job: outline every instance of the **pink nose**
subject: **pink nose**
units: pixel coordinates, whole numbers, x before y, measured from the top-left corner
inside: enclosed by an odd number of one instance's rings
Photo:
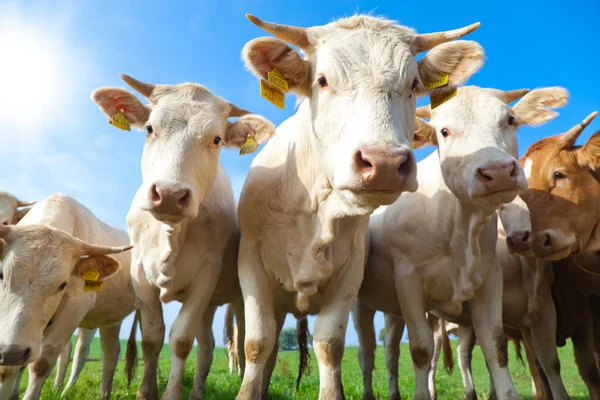
[[[188,186],[156,183],[152,185],[151,184],[149,196],[153,211],[162,214],[180,216],[183,210],[190,202],[191,192]]]
[[[490,162],[477,169],[477,178],[486,185],[487,188],[490,193],[506,190],[517,189],[517,180],[519,172],[519,167],[515,160],[511,161],[497,162]]]
[[[0,346],[0,365],[9,366],[18,366],[25,365],[31,355],[31,348],[27,346],[13,345],[6,346]]]
[[[513,232],[507,236],[507,247],[511,252],[520,253],[526,252],[530,250],[530,240],[531,236],[529,230],[518,230]]]
[[[354,157],[354,171],[359,175],[364,188],[368,190],[381,190],[398,191],[402,190],[409,175],[412,169],[412,153],[408,150],[397,150],[391,151],[386,149],[367,148],[357,150]]]

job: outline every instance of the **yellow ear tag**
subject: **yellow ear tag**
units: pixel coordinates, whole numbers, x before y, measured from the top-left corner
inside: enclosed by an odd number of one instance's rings
[[[284,92],[288,92],[289,88],[287,81],[285,79],[276,68],[273,68],[273,70],[267,73],[268,82],[275,87]]]
[[[249,154],[255,152],[258,146],[258,142],[257,144],[252,136],[248,136],[246,141],[240,148],[240,153],[238,154],[242,155]]]
[[[411,147],[414,151],[415,147],[416,147],[414,142],[411,143]]]
[[[260,82],[260,95],[268,101],[281,109],[284,109],[284,92],[261,79]]]
[[[83,279],[87,281],[90,281],[95,282],[99,279],[100,275],[100,273],[98,269],[96,268],[92,268],[85,272],[84,276],[83,274]]]
[[[429,91],[430,90],[437,88],[442,87],[448,84],[449,80],[449,76],[445,74],[442,78],[436,81],[425,84],[424,85],[425,90]]]
[[[458,92],[458,89],[457,89],[447,96],[443,98],[434,98],[430,96],[430,109],[432,110],[448,101],[453,98],[457,96]]]
[[[104,282],[97,282],[87,281],[86,279],[84,287],[84,292],[96,292],[100,291],[103,287]]]
[[[114,126],[122,130],[130,131],[130,124],[129,122],[124,115],[122,111],[123,110],[119,110],[116,115],[112,116],[109,120],[109,123]]]

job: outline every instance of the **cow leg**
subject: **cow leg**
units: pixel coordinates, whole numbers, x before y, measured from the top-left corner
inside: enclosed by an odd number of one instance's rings
[[[23,366],[19,368],[18,367],[18,371],[16,379],[14,383],[13,390],[13,394],[11,400],[19,400],[20,396],[20,384],[24,373],[27,366]],[[0,395],[0,399],[2,398]]]
[[[400,343],[404,332],[405,326],[404,319],[392,314],[384,314],[386,334],[385,339],[385,353],[386,367],[388,374],[388,400],[400,400],[401,398],[398,383],[398,371],[400,352]]]
[[[112,390],[112,386],[115,372],[119,358],[120,350],[120,346],[119,335],[121,324],[110,327],[100,329],[100,335],[102,354],[101,358],[102,364],[102,375],[100,389],[100,399],[110,399]]]
[[[138,276],[135,276],[136,268],[132,268],[132,276],[137,299],[138,299],[141,318],[140,325],[142,336],[142,348],[144,364],[144,371],[142,381],[137,393],[137,400],[158,400],[158,387],[157,383],[158,363],[159,355],[164,343],[165,331],[163,316],[162,304],[159,299],[159,290],[149,284],[141,265],[137,270]]]
[[[396,287],[401,309],[408,329],[409,341],[411,356],[415,373],[415,389],[414,400],[430,400],[431,396],[428,386],[428,379],[434,347],[432,329],[428,324],[423,296],[422,285],[419,279],[402,276],[396,276]]]
[[[353,324],[358,335],[359,343],[358,355],[359,363],[363,377],[363,400],[376,400],[373,392],[372,377],[373,372],[376,346],[376,340],[373,322],[375,311],[370,309],[359,298],[353,306],[352,311]]]
[[[458,325],[458,332],[459,340],[457,349],[458,355],[458,361],[466,397],[466,400],[477,400],[477,395],[474,386],[472,371],[472,355],[474,347],[475,347],[476,339],[474,330],[472,326],[464,326]]]
[[[72,345],[71,340],[68,340],[57,360],[57,372],[53,386],[53,390],[57,391],[63,386],[66,375],[67,370],[70,360],[72,349]]]
[[[90,306],[87,301],[69,301],[69,299],[63,299],[63,302],[53,317],[53,322],[48,328],[42,340],[41,352],[40,357],[36,361],[29,365],[29,382],[24,396],[24,400],[35,400],[39,398],[45,381],[55,364],[58,357],[62,351],[68,340],[70,340],[75,330],[89,310]]]
[[[253,244],[247,244],[242,236],[239,255],[238,267],[240,283],[244,297],[245,327],[246,331],[245,340],[245,370],[241,387],[236,400],[260,400],[262,391],[262,379],[266,362],[275,344],[277,327],[274,308],[274,295],[268,277],[265,272],[261,261],[259,251],[253,247]]]
[[[75,349],[73,363],[69,380],[62,394],[65,395],[68,390],[74,386],[77,381],[80,374],[83,369],[90,352],[91,343],[96,333],[97,329],[91,329],[79,328]]]
[[[593,335],[595,358],[597,367],[600,372],[600,317],[599,313],[600,307],[600,297],[596,296],[589,296],[589,302],[593,327]]]
[[[470,302],[472,311],[472,319],[478,342],[483,352],[494,382],[498,400],[515,399],[519,398],[508,370],[507,347],[507,341],[503,331],[502,318],[502,306],[503,284],[502,269],[495,259],[491,264],[487,277],[478,291]]]
[[[184,301],[182,307],[171,328],[169,339],[169,347],[171,355],[171,366],[169,380],[162,398],[164,400],[177,400],[182,399],[183,379],[185,364],[187,358],[193,346],[195,337],[197,333],[197,328],[198,321],[202,321],[207,310],[208,305],[218,281],[218,275],[221,269],[219,265],[206,265],[201,277],[197,277],[193,283],[193,290]]]
[[[591,400],[600,400],[600,375],[597,368],[594,355],[593,330],[592,324],[589,317],[574,323],[572,334],[572,339],[577,366],[580,374],[588,389]]]
[[[531,331],[527,328],[522,328],[523,343],[532,379],[532,391],[534,398],[542,400],[547,399],[552,399],[552,392],[546,376],[533,348],[531,337]]]
[[[527,329],[523,329],[526,335],[530,337],[532,346],[536,357],[539,361],[548,380],[554,400],[563,400],[570,399],[560,375],[560,362],[557,351],[556,338],[556,311],[550,293],[550,289],[548,286],[544,300],[538,304],[538,311],[540,315],[538,322],[533,324]]]
[[[238,375],[244,377],[245,363],[246,362],[245,355],[244,347],[245,337],[245,325],[244,302],[242,296],[231,303],[234,310],[236,321],[237,333],[237,337],[235,341],[237,345],[237,351]]]
[[[19,384],[20,372],[21,368],[17,367],[4,367],[0,366],[0,400],[11,400],[16,398],[18,400],[19,396]]]
[[[200,324],[196,337],[198,345],[197,348],[197,358],[196,373],[193,388],[189,398],[191,400],[199,400],[203,398],[206,381],[213,359],[213,354],[215,343],[212,328],[216,307],[210,306],[205,311]]]
[[[279,339],[285,320],[287,314],[277,313],[275,315],[277,327],[276,334],[276,341],[265,367],[263,374],[262,385],[262,393],[261,397],[263,400],[267,400],[268,396],[268,391],[271,379],[272,374],[275,368],[277,359],[279,344]]]
[[[434,335],[434,349],[432,358],[430,368],[428,379],[428,385],[432,400],[436,400],[437,396],[435,388],[435,377],[440,354],[442,345],[442,330],[440,324],[445,322],[437,317],[430,313],[429,312],[428,317],[429,323]]]

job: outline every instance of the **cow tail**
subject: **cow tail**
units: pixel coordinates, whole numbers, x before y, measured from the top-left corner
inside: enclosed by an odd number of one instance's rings
[[[296,390],[298,390],[302,377],[306,371],[307,376],[311,373],[310,362],[310,353],[308,347],[308,336],[309,338],[308,322],[306,317],[298,320],[297,323],[297,341],[299,353],[299,364],[297,382],[296,386]]]
[[[141,316],[140,311],[138,308],[135,313],[129,338],[127,343],[126,354],[125,367],[125,371],[127,379],[127,386],[129,387],[134,377],[135,377],[138,359],[138,350],[136,337],[137,335],[137,327],[139,322],[141,325]]]

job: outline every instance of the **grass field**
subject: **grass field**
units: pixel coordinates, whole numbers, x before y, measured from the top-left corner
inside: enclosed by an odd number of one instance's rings
[[[299,391],[294,390],[297,370],[297,353],[293,351],[279,353],[278,361],[270,387],[270,398],[283,400],[298,399],[316,399],[318,395],[318,372],[316,360],[313,353],[311,361],[313,371],[311,375],[304,378]],[[224,348],[216,348],[214,356],[214,361],[208,379],[205,399],[233,399],[237,393],[240,383],[240,378],[228,375],[226,354]],[[101,371],[99,359],[100,355],[99,340],[94,340],[89,360],[76,386],[65,398],[70,400],[93,399],[97,398]],[[358,364],[356,347],[346,348],[343,363],[343,381],[346,399],[360,399],[362,394],[362,376]],[[585,399],[589,398],[585,387],[578,374],[573,357],[572,349],[570,344],[558,350],[562,364],[562,376],[568,391],[573,399]],[[457,366],[453,375],[448,376],[443,370],[440,362],[437,377],[438,400],[464,398],[460,373]],[[412,398],[414,387],[414,375],[409,355],[408,344],[402,344],[399,379],[402,397],[406,399]],[[519,394],[525,399],[532,399],[532,392],[528,370],[516,360],[514,349],[510,345],[510,370]],[[116,373],[112,399],[135,399],[136,390],[140,382],[143,366],[141,360],[138,366],[137,376],[131,387],[127,389],[123,369],[124,364],[121,360]],[[476,347],[473,359],[473,373],[479,398],[487,398],[489,379],[481,351]],[[385,368],[383,346],[378,346],[376,356],[376,370],[374,374],[374,386],[376,398],[387,399],[387,377]],[[169,368],[169,357],[167,345],[161,354],[159,381],[159,389],[161,393],[166,386]],[[186,367],[184,398],[188,396],[193,382],[195,365],[195,353],[193,350]],[[52,391],[54,373],[45,384],[42,399],[60,399],[59,394]],[[22,391],[26,385],[26,379],[22,380]],[[124,354],[125,342],[122,347]]]

